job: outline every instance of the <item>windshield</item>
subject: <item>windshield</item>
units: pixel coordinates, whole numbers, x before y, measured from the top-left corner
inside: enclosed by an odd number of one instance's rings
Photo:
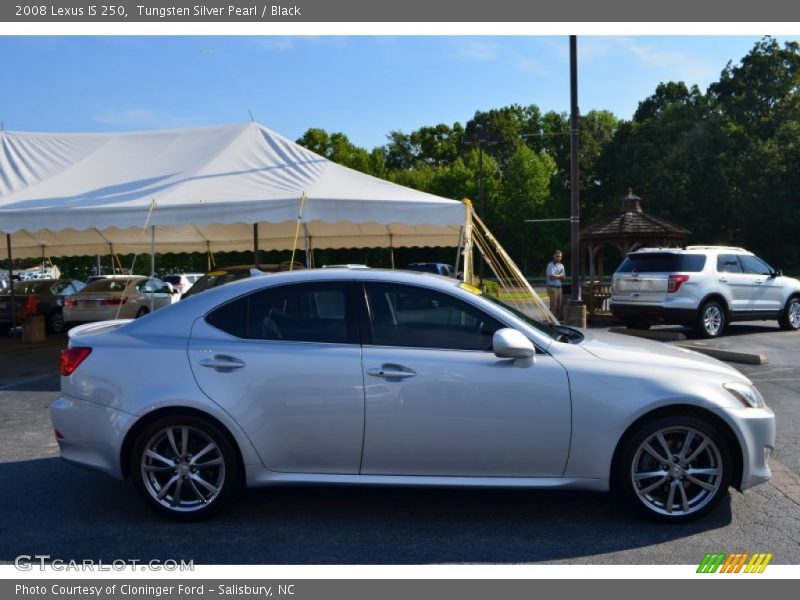
[[[482,294],[481,298],[487,300],[496,306],[509,313],[552,339],[558,340],[562,334],[549,325],[533,319],[524,313],[512,307],[498,299],[486,294]]]
[[[184,295],[184,297],[196,294],[209,289],[235,281],[246,278],[250,276],[250,269],[238,269],[230,271],[221,270],[208,273],[199,279]]]
[[[103,279],[92,282],[82,289],[82,293],[111,292],[122,292],[132,280],[130,279],[110,279]]]

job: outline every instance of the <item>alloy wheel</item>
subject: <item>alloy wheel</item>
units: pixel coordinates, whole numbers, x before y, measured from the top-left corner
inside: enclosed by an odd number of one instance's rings
[[[711,336],[715,336],[720,333],[723,321],[722,311],[721,311],[720,307],[715,304],[710,304],[704,309],[702,322],[706,333]]]
[[[695,428],[686,426],[672,426],[657,431],[646,438],[639,446],[634,455],[630,473],[633,489],[646,508],[661,515],[672,516],[690,515],[701,510],[719,494],[724,480],[724,465],[719,448],[709,436]]]
[[[225,457],[220,447],[209,435],[197,428],[185,425],[165,427],[153,435],[145,444],[140,463],[141,479],[146,490],[158,504],[171,511],[192,512],[204,509],[222,493],[226,478]]]
[[[789,306],[788,315],[788,319],[793,329],[800,329],[800,300],[793,300]]]

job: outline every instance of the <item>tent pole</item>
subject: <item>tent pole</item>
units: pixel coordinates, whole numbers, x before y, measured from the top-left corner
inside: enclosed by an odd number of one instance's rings
[[[393,236],[390,232],[389,236],[390,246],[390,262],[392,270],[396,269],[395,268],[395,260],[394,253],[393,240]]]
[[[14,290],[13,273],[13,263],[12,254],[11,237],[10,233],[7,233],[7,252],[9,264],[8,269],[9,286],[10,298],[11,322],[12,332],[17,327],[17,315],[16,311]]]
[[[99,254],[97,254],[97,275],[100,275],[102,267],[101,266],[101,258]]]
[[[465,212],[463,264],[464,282],[474,285],[473,252],[472,225],[472,202],[465,198],[464,202],[465,208]]]
[[[43,244],[41,247],[42,252],[42,256],[41,269],[42,277],[44,277],[45,265],[45,247]]]
[[[305,256],[306,268],[312,268],[312,265],[309,259],[309,251],[310,245],[307,225],[304,221],[303,225],[304,233],[304,246]]]
[[[459,239],[456,254],[454,269],[456,276],[458,275],[461,254],[464,237],[464,228],[460,226],[459,231]]]
[[[260,255],[258,233],[258,224],[257,222],[253,224],[253,243],[254,265],[257,269],[260,263]]]
[[[154,286],[152,280],[156,279],[155,278],[155,250],[156,246],[155,235],[155,225],[151,225],[151,264],[150,275],[151,281],[150,288],[151,286],[150,299],[150,312],[153,312],[154,308]]]
[[[113,244],[109,244],[110,258],[112,273],[112,275],[116,275],[115,265],[114,261],[114,257]]]

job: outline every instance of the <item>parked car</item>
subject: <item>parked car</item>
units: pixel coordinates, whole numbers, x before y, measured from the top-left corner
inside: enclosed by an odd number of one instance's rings
[[[179,273],[177,274],[168,274],[160,278],[165,282],[170,283],[179,294],[183,294],[189,291],[189,289],[204,275],[201,273]]]
[[[160,280],[142,276],[126,276],[99,279],[88,285],[79,292],[64,300],[63,317],[68,326],[96,321],[142,317],[151,311],[151,295],[153,302],[153,310],[157,310],[178,300],[177,294],[170,285]]]
[[[62,458],[135,482],[147,502],[162,513],[184,520],[207,517],[232,500],[243,482],[249,486],[313,483],[515,487],[612,490],[627,504],[654,518],[678,523],[708,513],[726,494],[730,484],[742,491],[770,479],[768,460],[776,442],[774,415],[750,380],[729,365],[694,352],[618,334],[545,326],[466,285],[451,280],[377,269],[317,269],[250,278],[201,293],[140,320],[85,325],[71,331],[69,346],[61,355],[61,395],[50,407]]]
[[[777,319],[782,329],[800,330],[800,281],[785,276],[749,251],[736,247],[710,246],[690,246],[685,249],[648,248],[629,253],[613,275],[610,307],[613,314],[624,321],[629,328],[646,328],[655,323],[687,325],[695,328],[703,337],[718,337],[729,323],[735,321],[764,320]]]
[[[406,266],[406,270],[408,270],[432,273],[449,277],[457,277],[453,266],[443,263],[435,263],[423,262],[421,263],[412,263]]]
[[[85,285],[82,281],[63,279],[45,279],[39,280],[17,281],[14,285],[15,306],[17,313],[32,294],[36,299],[37,313],[45,318],[46,330],[51,333],[61,333],[64,329],[64,323],[62,309],[64,299],[81,290]],[[11,299],[10,290],[6,288],[0,291],[0,333],[7,333],[12,326]]]
[[[182,299],[213,288],[243,279],[275,272],[288,271],[291,264],[288,260],[278,264],[244,265],[221,267],[210,272],[204,275],[196,281],[189,291],[183,294]],[[295,262],[291,270],[298,270],[306,268],[301,263]]]

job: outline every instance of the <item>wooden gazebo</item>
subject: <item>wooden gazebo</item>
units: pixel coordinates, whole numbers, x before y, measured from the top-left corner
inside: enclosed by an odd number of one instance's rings
[[[585,267],[584,274],[593,277],[603,275],[603,249],[608,246],[616,248],[623,257],[627,253],[641,247],[674,247],[683,245],[692,231],[664,219],[643,213],[641,206],[641,199],[629,189],[628,194],[621,199],[621,209],[619,213],[591,223],[580,232],[580,241]]]

